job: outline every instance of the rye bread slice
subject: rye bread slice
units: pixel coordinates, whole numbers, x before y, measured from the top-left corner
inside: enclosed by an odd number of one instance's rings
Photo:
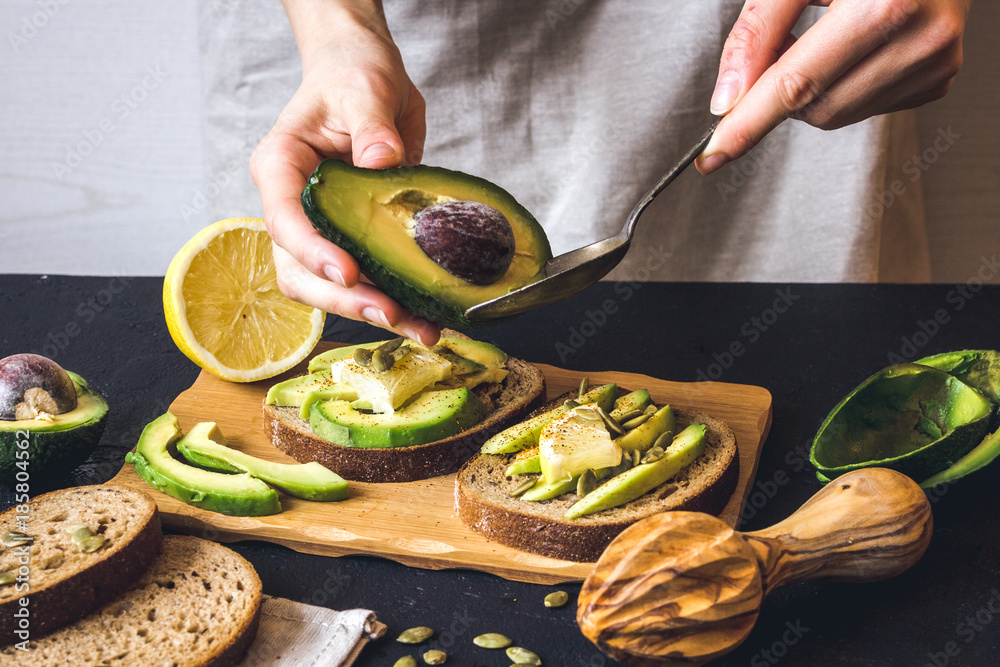
[[[23,596],[28,598],[30,637],[39,637],[79,618],[118,595],[142,576],[159,552],[162,540],[161,526],[155,501],[143,492],[120,486],[99,485],[72,488],[45,493],[29,501],[26,521],[19,525],[16,506],[4,511],[0,518],[0,534],[16,530],[34,538],[26,545],[0,546],[0,572],[15,571],[25,565],[27,573],[27,590],[20,581],[0,587],[0,645],[21,641],[15,633],[19,619],[13,614],[21,608],[19,600]],[[106,541],[100,549],[90,553],[82,553],[65,528],[83,523],[94,532],[103,535]]]
[[[739,469],[739,460],[734,433],[723,421],[696,411],[675,409],[678,431],[693,422],[706,424],[706,452],[666,484],[623,506],[570,520],[564,518],[565,511],[580,498],[574,494],[542,502],[530,502],[511,497],[510,493],[528,479],[527,475],[506,476],[505,471],[513,455],[480,454],[465,464],[458,474],[455,489],[456,510],[460,518],[469,528],[491,540],[516,549],[554,558],[582,562],[595,562],[608,544],[630,524],[657,513],[672,510],[688,510],[717,514],[723,510],[736,487]],[[675,487],[674,492],[664,495],[664,490]]]
[[[9,645],[0,650],[0,665],[21,663],[22,658],[33,666],[79,665],[203,667],[220,667],[237,664],[255,639],[262,596],[261,583],[251,564],[231,550],[216,543],[188,536],[165,536],[159,556],[134,586],[89,615],[42,638],[30,640],[27,653]]]
[[[545,391],[544,376],[538,368],[520,359],[507,358],[508,375],[500,385],[476,390],[482,397],[489,410],[486,419],[473,428],[447,438],[421,445],[390,448],[367,448],[338,446],[315,435],[307,421],[299,417],[299,408],[263,404],[264,430],[273,445],[302,463],[316,461],[348,480],[366,482],[407,482],[456,472],[493,435],[518,421],[544,401]]]

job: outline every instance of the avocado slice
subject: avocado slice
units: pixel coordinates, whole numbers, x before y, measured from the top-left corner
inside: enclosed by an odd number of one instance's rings
[[[348,498],[348,484],[340,476],[316,462],[301,464],[284,464],[267,461],[226,446],[226,440],[214,422],[203,422],[195,425],[177,444],[178,451],[192,464],[220,472],[237,473],[247,473],[294,497],[315,501],[338,501]]]
[[[314,434],[340,446],[371,448],[404,447],[428,443],[454,435],[482,421],[486,415],[486,408],[479,398],[464,387],[454,389],[422,392],[391,415],[357,411],[346,401],[325,401],[312,404],[309,419]]]
[[[614,408],[609,413],[613,419],[618,420],[624,415],[635,410],[645,410],[651,403],[651,398],[647,389],[638,389],[618,398],[614,404]]]
[[[829,479],[858,468],[876,466],[891,468],[918,480],[928,478],[948,468],[981,442],[988,428],[994,405],[981,394],[952,375],[928,366],[908,363],[891,366],[870,377],[844,398],[827,416],[814,439],[809,458],[819,473]]]
[[[539,447],[531,447],[517,453],[508,467],[505,472],[505,476],[510,476],[522,474],[542,473],[541,465],[540,452]]]
[[[705,448],[704,439],[706,429],[705,425],[695,423],[690,425],[675,437],[661,458],[652,462],[639,465],[609,479],[575,503],[565,513],[566,518],[571,519],[623,505],[638,498],[669,480],[703,453]]]
[[[551,482],[547,482],[544,477],[540,477],[534,486],[519,497],[522,500],[534,502],[549,500],[574,491],[576,489],[579,476],[574,476],[568,479]]]
[[[302,407],[308,397],[314,400],[326,400],[333,399],[353,401],[357,399],[357,392],[351,387],[345,383],[336,383],[332,381],[330,369],[319,369],[315,372],[289,379],[274,385],[270,388],[264,403],[280,406]]]
[[[488,368],[500,369],[505,368],[508,356],[505,352],[490,343],[469,339],[450,337],[442,337],[436,345],[447,349],[454,354],[482,365]]]
[[[676,431],[675,417],[671,406],[667,405],[662,407],[648,419],[637,427],[629,431],[615,440],[616,444],[624,450],[629,451],[637,450],[643,452],[651,448],[658,438],[664,433]]]
[[[546,262],[551,258],[551,249],[542,227],[510,194],[486,180],[455,171],[421,165],[403,168],[378,170],[353,167],[339,160],[328,159],[319,164],[301,195],[304,211],[320,234],[355,257],[367,277],[378,287],[414,314],[442,325],[462,328],[491,325],[500,320],[472,322],[464,316],[468,308],[542,279]],[[424,252],[415,240],[414,217],[421,209],[452,200],[478,202],[498,210],[509,222],[513,231],[514,255],[509,266],[498,281],[483,285],[474,284],[449,272]]]
[[[188,465],[174,458],[169,450],[181,437],[182,433],[175,416],[168,412],[148,424],[141,434],[135,450],[126,455],[126,461],[133,464],[136,472],[151,486],[188,504],[212,511],[235,516],[255,516],[275,514],[282,510],[277,493],[262,481],[246,474],[225,474],[206,470]]]
[[[0,483],[11,485],[15,483],[19,472],[38,481],[68,473],[86,460],[94,450],[104,430],[109,405],[102,396],[91,388],[83,378],[72,372],[66,371],[76,391],[77,403],[73,409],[46,419],[0,420]]]

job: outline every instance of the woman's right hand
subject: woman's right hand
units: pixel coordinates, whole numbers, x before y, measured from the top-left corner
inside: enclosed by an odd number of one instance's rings
[[[439,337],[438,327],[405,311],[400,305],[366,281],[362,282],[358,264],[348,253],[320,236],[303,212],[300,196],[310,174],[323,158],[334,157],[367,168],[386,168],[420,163],[425,135],[425,103],[406,73],[399,52],[393,42],[378,3],[368,0],[288,0],[285,5],[303,60],[303,82],[268,134],[259,143],[250,161],[250,172],[261,194],[266,224],[272,239],[279,286],[284,294],[295,300],[351,319],[363,320],[431,346]]]

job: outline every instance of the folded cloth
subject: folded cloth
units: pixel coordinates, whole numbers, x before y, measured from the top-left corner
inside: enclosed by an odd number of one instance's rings
[[[381,637],[386,632],[386,626],[378,621],[373,611],[361,609],[338,611],[265,595],[262,603],[259,629],[256,639],[239,667],[273,667],[278,665],[320,667],[345,667],[351,665],[369,640]]]

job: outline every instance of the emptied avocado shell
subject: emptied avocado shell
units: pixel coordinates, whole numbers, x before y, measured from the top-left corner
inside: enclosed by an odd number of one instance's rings
[[[927,366],[912,364],[900,364],[886,368],[868,379],[844,398],[825,419],[813,442],[809,458],[821,477],[832,479],[850,470],[875,466],[891,468],[918,480],[926,479],[948,468],[980,443],[987,431],[994,405],[977,391],[949,374]]]
[[[55,416],[52,421],[38,420],[0,421],[0,483],[11,485],[17,482],[17,472],[27,472],[30,481],[36,482],[57,477],[71,471],[85,461],[95,449],[104,430],[109,405],[100,394],[90,388],[87,382],[77,374],[67,371],[77,391],[77,407],[71,411]],[[19,444],[27,441],[27,458],[18,458]]]
[[[508,192],[486,180],[456,171],[422,165],[382,170],[353,167],[339,160],[325,160],[316,169],[302,193],[304,211],[320,234],[352,255],[358,262],[364,274],[378,287],[414,314],[444,326],[463,328],[492,325],[503,320],[471,321],[464,316],[468,308],[543,278],[545,264],[551,257],[551,249],[542,227]],[[413,237],[412,227],[415,211],[448,199],[480,202],[500,211],[511,224],[515,240],[515,257],[503,277],[490,285],[475,285],[452,275],[425,254]]]
[[[916,361],[915,363],[936,368],[956,377],[961,381],[979,391],[994,403],[996,407],[991,427],[995,429],[1000,427],[1000,352],[992,350],[965,350],[961,351],[948,352],[930,356]]]

